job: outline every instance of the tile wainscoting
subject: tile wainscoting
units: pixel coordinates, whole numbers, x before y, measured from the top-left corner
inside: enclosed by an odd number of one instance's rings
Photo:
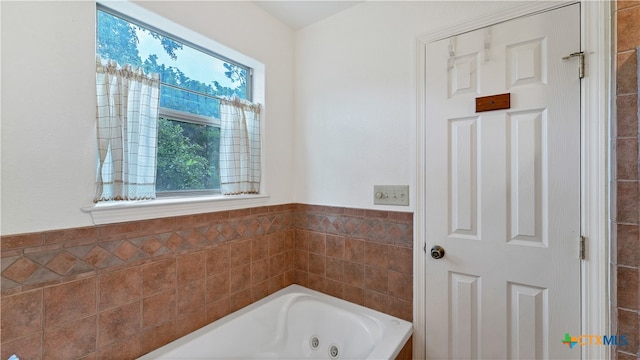
[[[292,204],[126,223],[7,236],[1,238],[2,260],[1,359],[16,353],[23,359],[131,359],[150,351],[293,283],[298,284],[409,320],[412,316],[412,279],[413,213],[407,213]],[[410,358],[410,345],[401,354]]]
[[[616,51],[614,55],[616,70],[615,86],[616,120],[612,125],[611,138],[613,157],[611,191],[612,204],[611,209],[612,255],[612,287],[611,292],[613,328],[617,335],[626,335],[627,345],[615,347],[612,359],[637,359],[640,352],[640,226],[640,192],[639,171],[640,167],[639,144],[639,130],[640,125],[638,95],[640,84],[638,77],[639,66],[640,28],[640,1],[617,1],[615,14]]]

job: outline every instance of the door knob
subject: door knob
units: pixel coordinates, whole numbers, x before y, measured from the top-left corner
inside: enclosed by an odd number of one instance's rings
[[[445,252],[444,248],[438,245],[436,245],[431,248],[431,257],[434,259],[439,259],[445,256]]]

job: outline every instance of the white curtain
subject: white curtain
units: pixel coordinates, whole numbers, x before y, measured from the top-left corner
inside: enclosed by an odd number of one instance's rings
[[[143,70],[129,65],[120,66],[114,61],[104,62],[97,56],[96,63],[97,106],[97,132],[98,152],[97,185],[94,202],[114,200],[138,200],[155,198],[156,157],[160,78],[159,74],[144,75]]]
[[[220,149],[220,168],[221,190],[223,194],[228,195],[259,193],[261,176],[260,133],[260,105],[251,103],[237,98],[221,100],[220,104],[221,124]]]

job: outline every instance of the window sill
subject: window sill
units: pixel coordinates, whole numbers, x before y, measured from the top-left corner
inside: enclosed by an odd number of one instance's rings
[[[144,220],[167,217],[188,215],[227,210],[232,210],[264,205],[268,199],[268,195],[261,194],[259,195],[243,195],[231,196],[217,195],[194,197],[171,197],[148,200],[125,202],[102,203],[80,209],[84,212],[90,213],[94,225],[98,225],[132,221]]]

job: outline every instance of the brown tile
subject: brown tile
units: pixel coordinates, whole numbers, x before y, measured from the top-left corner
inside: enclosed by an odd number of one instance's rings
[[[43,355],[43,335],[41,331],[28,336],[19,338],[13,341],[9,341],[5,342],[4,336],[4,332],[1,333],[3,337],[0,355],[0,358],[7,359],[14,354],[18,354],[23,359],[42,359]]]
[[[66,252],[62,251],[55,256],[52,260],[47,263],[47,267],[55,272],[60,275],[64,275],[71,270],[78,261],[75,257],[70,254]]]
[[[305,251],[308,251],[309,247],[309,242],[308,233],[305,231],[296,228],[295,233],[295,239],[294,237],[295,248],[298,249]]]
[[[101,348],[108,345],[128,338],[141,332],[142,316],[140,303],[136,302],[128,305],[103,311],[98,316],[98,327],[100,330],[98,334],[98,347]],[[168,312],[164,314],[165,317],[170,316],[171,313]]]
[[[639,160],[638,153],[638,139],[619,139],[621,138],[615,140],[616,146],[616,174],[618,180],[638,180],[638,164]]]
[[[2,336],[1,340],[3,344],[14,339],[36,333],[42,331],[43,321],[42,317],[43,301],[43,293],[41,289],[10,296],[2,297],[0,311],[0,332]]]
[[[156,327],[147,329],[142,333],[142,340],[141,344],[142,348],[142,353],[147,353],[151,351],[155,350],[169,343],[177,338],[176,333],[176,321],[171,321]]]
[[[269,284],[269,294],[273,293],[284,288],[285,284],[285,275],[283,274],[279,274],[279,275],[272,277],[268,280]]]
[[[155,327],[164,323],[175,320],[176,316],[176,290],[169,290],[147,298],[142,301],[142,327],[145,328]]]
[[[281,253],[285,251],[285,239],[284,234],[275,234],[269,236],[269,255],[272,256]]]
[[[178,288],[177,307],[178,317],[194,311],[199,311],[204,313],[205,305],[205,297],[206,283],[205,279],[199,279],[201,280],[194,281],[184,286]]]
[[[638,181],[618,181],[616,186],[617,188],[617,198],[616,202],[617,206],[617,223],[639,224],[640,208],[640,199],[638,191]]]
[[[98,309],[103,310],[112,307],[121,306],[128,303],[142,299],[142,268],[138,266],[131,268],[101,275],[98,278],[99,302]]]
[[[382,293],[387,293],[388,289],[388,275],[387,271],[376,267],[369,266],[365,266],[365,289],[369,290],[373,290]]]
[[[249,264],[251,260],[251,240],[246,240],[238,242],[232,243],[230,250],[231,251],[230,266],[233,267],[241,265]]]
[[[97,335],[96,316],[91,316],[77,321],[69,322],[60,326],[56,326],[46,327],[44,335],[44,359],[76,359],[96,351],[96,341]]]
[[[176,288],[176,263],[174,258],[170,259],[153,262],[143,266],[142,270],[143,272],[143,296],[146,297],[156,294],[163,291]]]
[[[206,317],[208,322],[212,322],[217,320],[229,314],[230,312],[230,308],[229,297],[225,297],[210,303],[206,305]]]
[[[314,253],[310,253],[309,256],[309,273],[321,276],[325,276],[325,263],[326,257],[323,255],[316,254]]]
[[[617,107],[616,111],[617,115],[616,137],[638,137],[638,94],[629,94],[625,95],[617,96],[616,101]]]
[[[365,270],[363,264],[352,263],[350,262],[344,262],[344,283],[360,288],[364,288]]]
[[[0,249],[5,250],[22,248],[31,247],[35,247],[43,244],[45,236],[44,233],[32,233],[26,234],[4,236],[0,237]]]
[[[309,259],[309,253],[306,251],[296,249],[294,253],[294,268],[300,270],[307,272],[308,271]]]
[[[2,273],[2,276],[19,283],[23,283],[39,270],[40,266],[36,263],[24,257],[20,257]]]
[[[308,272],[299,270],[294,270],[294,283],[305,287],[308,287]]]
[[[262,236],[252,240],[251,245],[251,261],[255,261],[269,257],[269,236]]]
[[[411,301],[413,298],[413,279],[411,275],[392,271],[388,271],[388,287],[389,295],[393,297],[399,298]]]
[[[268,280],[269,276],[269,259],[263,259],[251,263],[251,284],[257,284],[262,282]]]
[[[640,19],[640,7],[637,6],[620,9],[617,13],[617,52],[635,49],[640,45],[640,26],[638,26]]]
[[[134,359],[143,354],[142,345],[142,335],[135,335],[127,338],[106,347],[99,349],[97,359],[100,360],[123,359]]]
[[[617,232],[617,262],[619,265],[636,266],[640,265],[640,242],[639,225],[627,225],[619,224],[616,226]]]
[[[389,297],[389,301],[387,310],[383,312],[388,314],[410,322],[412,321],[412,314],[413,316],[412,307],[412,300],[408,300],[391,297]]]
[[[385,294],[380,293],[370,290],[365,290],[365,306],[381,312],[387,312],[389,304],[389,296]]]
[[[230,293],[232,294],[247,288],[251,285],[251,269],[250,264],[246,264],[231,268],[230,273]]]
[[[326,283],[326,279],[324,276],[320,276],[310,273],[308,275],[308,288],[321,292],[325,292]]]
[[[345,238],[341,236],[326,235],[326,254],[327,256],[336,258],[343,259],[345,255]]]
[[[186,335],[206,325],[206,318],[203,310],[202,312],[198,312],[190,313],[186,315],[179,318],[176,323],[176,335],[179,337]]]
[[[270,257],[269,260],[269,271],[270,277],[280,275],[287,271],[288,269],[287,259],[288,257],[287,253],[280,253]]]
[[[637,360],[637,356],[634,354],[630,354],[619,351],[617,351],[615,355],[617,356],[616,359],[619,360]]]
[[[141,242],[140,249],[149,255],[152,256],[159,250],[164,248],[165,250],[163,251],[168,251],[158,239],[154,237],[146,237],[141,240]]]
[[[618,350],[626,351],[627,352],[636,353],[638,349],[638,338],[639,334],[638,329],[639,329],[638,314],[636,311],[629,311],[618,309],[618,328],[616,333],[622,335],[626,335],[627,345],[621,346],[618,347]]]
[[[224,297],[228,296],[230,292],[230,276],[229,271],[221,273],[207,277],[206,282],[206,302],[210,303]]]
[[[255,284],[251,286],[251,296],[252,302],[254,302],[259,300],[269,295],[269,282],[270,281],[266,280],[265,281]]]
[[[327,278],[325,288],[325,293],[332,296],[342,299],[344,298],[344,285],[342,282],[336,281]]]
[[[365,306],[365,289],[346,284],[344,286],[344,299],[350,302],[360,305]]]
[[[617,269],[617,303],[618,307],[634,310],[637,310],[639,304],[638,301],[638,293],[640,292],[639,283],[639,278],[640,274],[637,268],[617,267]]]
[[[228,271],[230,267],[230,245],[223,245],[207,250],[206,253],[206,272],[208,276],[226,271]]]
[[[374,266],[383,269],[387,269],[389,264],[388,255],[392,247],[387,245],[379,244],[370,242],[366,242],[364,248],[364,261],[366,265]]]
[[[45,237],[45,244],[64,243],[75,240],[84,239],[98,239],[98,228],[94,226],[89,226],[87,227],[74,228],[61,230],[48,231],[44,233]]]
[[[637,84],[637,56],[636,51],[629,51],[622,53],[617,54],[617,90],[616,94],[620,95],[623,94],[629,94],[638,93]]]
[[[389,270],[395,271],[407,274],[413,274],[413,250],[408,248],[392,246],[388,255],[389,265]]]
[[[126,261],[133,260],[133,259],[140,250],[135,246],[128,241],[124,241],[114,252],[114,256],[115,255],[123,261],[128,262]]]
[[[182,285],[195,280],[204,279],[206,275],[206,254],[203,250],[198,252],[190,253],[184,255],[178,256],[176,260],[177,268],[177,284]]]
[[[134,233],[139,231],[141,222],[137,221],[133,221],[135,222],[121,223],[98,226],[99,236],[103,238],[116,235],[122,235],[130,233]]]
[[[324,255],[326,250],[325,239],[326,238],[325,234],[316,232],[310,232],[309,235],[309,252],[312,253]]]
[[[616,2],[616,6],[618,10],[625,8],[629,8],[628,7],[640,5],[640,0],[617,0]]]
[[[100,246],[95,246],[84,256],[83,260],[89,264],[95,267],[103,268],[106,261],[112,257],[113,257],[111,253],[105,249]]]
[[[251,296],[251,289],[248,288],[234,294],[229,297],[230,305],[230,311],[233,312],[238,310],[252,303]]]
[[[344,277],[344,261],[340,259],[327,257],[326,260],[326,277],[333,280],[338,281],[343,281]]]
[[[44,290],[44,305],[45,325],[52,326],[97,314],[96,302],[96,278],[89,278],[46,288]]]
[[[365,241],[361,239],[346,238],[345,243],[345,259],[351,262],[360,263],[364,263],[364,253]]]

